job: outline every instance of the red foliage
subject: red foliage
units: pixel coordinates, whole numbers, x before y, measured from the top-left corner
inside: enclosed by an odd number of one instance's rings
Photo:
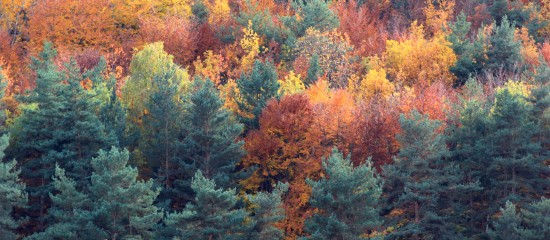
[[[359,7],[357,7],[357,0],[351,0],[349,1],[340,1],[334,5],[335,10],[339,17],[340,23],[338,30],[348,35],[351,43],[359,55],[366,56],[383,53],[385,49],[385,43],[388,38],[388,34],[385,27],[390,6],[387,2],[373,1],[368,1]]]
[[[273,184],[280,181],[289,183],[289,191],[284,198],[284,207],[286,211],[286,218],[278,225],[290,236],[297,237],[301,233],[305,219],[311,211],[307,203],[310,195],[310,188],[305,182],[305,178],[316,178],[321,171],[321,153],[319,143],[319,136],[312,135],[310,130],[315,120],[313,108],[306,95],[292,95],[283,98],[279,101],[271,100],[264,110],[260,118],[260,129],[250,132],[245,139],[245,148],[248,154],[241,163],[244,168],[259,166],[251,177],[242,182],[244,189],[249,191],[264,190],[269,190]]]
[[[164,50],[168,53],[174,56],[174,62],[175,62],[181,65],[190,65],[196,59],[200,32],[198,30],[198,26],[192,22],[183,18],[174,16],[164,19],[160,19],[155,17],[151,17],[141,20],[141,33],[144,43],[149,43],[161,41],[164,43]]]

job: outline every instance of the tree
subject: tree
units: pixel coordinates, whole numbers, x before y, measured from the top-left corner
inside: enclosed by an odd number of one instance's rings
[[[314,29],[307,29],[305,35],[297,40],[294,50],[294,54],[296,58],[295,64],[302,59],[310,59],[310,66],[312,73],[311,77],[320,76],[322,72],[327,78],[331,84],[331,87],[340,88],[344,88],[350,75],[351,75],[353,59],[352,54],[353,47],[345,36],[336,32],[324,32]],[[317,63],[321,71],[316,70],[315,61],[318,61]],[[311,79],[312,83],[318,79]],[[313,58],[317,56],[317,60]]]
[[[107,239],[107,233],[93,224],[94,216],[91,211],[94,206],[93,201],[88,195],[77,190],[76,183],[73,179],[67,177],[64,170],[56,166],[53,182],[54,188],[57,193],[55,194],[50,193],[50,197],[52,202],[52,206],[48,212],[48,216],[52,221],[48,228],[43,232],[36,233],[25,238],[26,240],[67,239]]]
[[[160,190],[153,190],[153,180],[145,181],[138,180],[138,170],[133,167],[127,166],[129,155],[128,150],[120,150],[114,147],[109,151],[100,150],[98,157],[92,159],[93,172],[91,178],[89,190],[90,193],[89,198],[93,200],[93,210],[91,215],[95,217],[95,221],[96,225],[108,234],[109,238],[113,239],[139,237],[146,239],[152,238],[154,226],[162,219],[163,214],[153,204]]]
[[[216,189],[216,185],[215,181],[208,179],[198,170],[192,181],[191,188],[197,193],[193,203],[188,203],[183,211],[170,214],[168,214],[164,221],[167,227],[174,232],[173,237],[176,239],[236,239],[241,235],[247,233],[246,222],[247,212],[243,209],[236,208],[239,200],[235,189],[226,190],[222,189]]]
[[[329,2],[322,0],[308,0],[304,1],[292,1],[291,6],[295,13],[295,15],[283,18],[283,22],[287,28],[291,29],[294,38],[298,38],[304,35],[307,29],[312,28],[322,31],[328,31],[338,27],[339,23],[338,16],[329,7]]]
[[[147,110],[147,114],[143,116],[143,128],[141,136],[140,148],[143,155],[147,160],[148,168],[155,173],[156,180],[163,188],[160,196],[157,200],[167,204],[174,200],[178,199],[178,194],[173,194],[173,183],[177,180],[175,168],[177,167],[181,152],[178,148],[178,142],[185,136],[185,131],[183,121],[184,102],[182,94],[177,93],[181,83],[177,81],[176,68],[170,68],[154,74],[152,81],[152,91],[148,99],[145,100],[145,107]]]
[[[384,167],[384,174],[387,178],[385,189],[390,209],[405,211],[391,220],[396,223],[401,221],[404,225],[394,230],[388,237],[393,238],[411,237],[428,238],[436,237],[453,238],[460,235],[459,228],[456,217],[460,212],[456,209],[461,209],[460,202],[453,202],[456,197],[476,189],[474,185],[461,185],[463,175],[458,168],[446,159],[449,155],[445,142],[444,136],[438,132],[440,125],[439,121],[430,120],[427,116],[420,114],[416,111],[412,111],[409,117],[402,115],[399,121],[403,132],[397,138],[400,144],[401,148],[394,164]]]
[[[504,240],[521,239],[527,239],[527,231],[521,225],[521,217],[516,213],[516,209],[515,205],[508,201],[505,208],[501,208],[501,212],[502,216],[499,217],[498,220],[493,223],[494,230],[487,229],[487,233],[491,239],[500,239]]]
[[[488,133],[480,139],[484,147],[485,158],[484,171],[481,176],[481,182],[484,186],[488,201],[502,205],[509,200],[522,203],[531,201],[540,197],[541,190],[550,186],[550,179],[542,177],[550,173],[550,169],[544,167],[548,149],[542,148],[541,143],[536,137],[543,129],[539,128],[530,116],[533,107],[526,99],[529,94],[525,84],[509,82],[504,87],[497,89],[488,122]],[[497,210],[494,203],[489,208],[491,214]]]
[[[410,35],[408,39],[402,41],[390,40],[386,41],[385,64],[388,75],[390,79],[409,85],[419,82],[425,82],[430,83],[438,80],[443,81],[450,85],[453,83],[454,77],[448,69],[455,64],[457,58],[451,47],[451,43],[446,40],[444,34],[436,34],[430,40],[424,37],[425,32],[423,26],[413,22],[410,29]]]
[[[516,209],[516,205],[510,202],[507,202],[505,208],[501,208],[500,211],[501,216],[494,220],[491,227],[488,227],[486,231],[491,239],[527,239],[538,240],[547,239],[550,235],[550,229],[548,228],[550,221],[550,199],[543,198],[539,201],[533,202],[519,212]]]
[[[152,190],[153,179],[146,182],[137,180],[138,173],[136,168],[127,166],[129,155],[127,150],[119,150],[114,147],[109,151],[99,150],[99,156],[92,159],[93,172],[91,177],[89,190],[84,192],[77,189],[75,181],[67,177],[64,170],[57,166],[54,183],[57,194],[49,194],[53,205],[48,215],[54,222],[45,231],[33,235],[27,238],[31,240],[50,239],[74,239],[78,238],[89,239],[151,239],[153,235],[153,228],[161,220],[163,214],[152,204],[160,191]]]
[[[99,113],[99,118],[101,122],[105,127],[108,133],[108,138],[113,139],[116,143],[113,145],[122,148],[127,147],[129,143],[129,138],[127,130],[128,129],[127,120],[127,109],[122,103],[117,95],[116,84],[115,79],[111,79],[108,87],[111,93],[108,99],[101,107]]]
[[[368,233],[379,227],[382,223],[378,213],[377,204],[382,192],[382,182],[375,172],[370,161],[364,164],[354,167],[349,156],[345,158],[335,147],[330,157],[323,161],[323,167],[326,172],[327,176],[315,181],[308,179],[307,182],[312,189],[310,204],[319,211],[305,221],[305,231],[311,235],[306,238],[310,239],[361,239],[363,235]]]
[[[52,41],[56,46],[64,48],[68,50],[79,50],[91,47],[107,52],[111,47],[120,45],[115,23],[110,11],[102,10],[105,8],[109,8],[110,0],[86,0],[82,1],[68,0],[46,0],[44,1],[33,1],[29,16],[25,31],[28,35],[29,45],[31,52],[38,52],[44,40]]]
[[[143,117],[148,110],[145,106],[145,99],[149,99],[151,95],[155,90],[153,87],[153,80],[155,76],[169,72],[173,73],[170,81],[174,84],[178,83],[178,93],[186,93],[190,85],[190,78],[186,70],[182,69],[173,62],[173,56],[167,53],[163,50],[164,46],[162,42],[155,42],[147,45],[133,56],[130,66],[130,75],[126,81],[122,91],[122,101],[128,108],[128,120],[138,126],[142,124]]]
[[[266,192],[258,192],[254,194],[247,194],[247,199],[250,205],[249,208],[253,222],[248,239],[265,239],[274,240],[283,238],[283,231],[274,225],[285,218],[285,212],[282,206],[282,196],[288,189],[288,184],[278,183],[270,193]]]
[[[289,191],[283,198],[286,217],[278,226],[284,229],[286,235],[296,237],[300,235],[305,218],[311,210],[307,201],[310,190],[304,179],[309,178],[315,179],[320,172],[321,168],[320,160],[323,153],[319,140],[321,137],[310,131],[315,119],[313,108],[306,95],[298,94],[283,97],[280,101],[271,99],[260,117],[260,129],[249,132],[245,139],[245,148],[248,154],[242,159],[240,166],[245,170],[251,170],[252,175],[240,182],[246,192],[269,191],[279,182],[289,182]]]
[[[14,231],[22,221],[14,218],[12,214],[15,208],[23,208],[27,203],[27,194],[25,191],[25,185],[19,178],[20,170],[16,169],[17,162],[15,161],[6,162],[2,161],[4,157],[4,151],[8,145],[9,139],[7,135],[3,135],[0,139],[0,202],[2,202],[2,206],[0,208],[0,235],[7,239],[16,239],[17,235]]]
[[[522,59],[521,52],[521,43],[515,39],[515,34],[514,36],[515,29],[512,22],[511,24],[506,16],[502,18],[502,22],[497,26],[494,22],[495,28],[493,34],[489,37],[490,47],[487,52],[487,69],[491,71],[497,71],[501,69],[507,72],[514,72],[519,71],[518,65]]]
[[[305,80],[306,85],[311,85],[315,83],[323,74],[322,70],[319,65],[319,58],[317,54],[313,54],[310,59],[308,68],[306,82]]]
[[[269,99],[278,97],[277,92],[279,88],[278,78],[273,63],[269,62],[262,63],[258,59],[254,63],[251,73],[247,74],[242,74],[241,77],[237,80],[237,84],[239,92],[239,96],[237,102],[239,108],[245,115],[241,117],[241,121],[246,125],[246,130],[255,129],[258,127],[258,120],[261,113],[266,104]]]
[[[297,75],[292,71],[291,70],[287,76],[286,75],[284,80],[279,80],[280,87],[278,93],[278,94],[282,96],[287,95],[297,94],[302,92],[305,91],[305,86],[303,82],[300,78],[300,74]]]
[[[51,43],[45,43],[43,52],[40,53],[40,59],[33,59],[32,67],[37,73],[36,87],[28,96],[24,96],[22,100],[26,105],[21,116],[17,119],[11,130],[14,144],[10,148],[10,155],[16,157],[21,162],[22,178],[30,182],[27,186],[30,197],[30,203],[29,214],[40,221],[37,227],[44,227],[43,217],[48,206],[48,194],[52,189],[51,180],[56,162],[67,171],[67,175],[75,180],[79,189],[85,188],[85,180],[89,178],[91,168],[90,161],[92,157],[96,155],[98,150],[114,144],[111,140],[107,138],[105,129],[96,115],[97,105],[95,91],[86,90],[80,82],[89,79],[97,86],[102,79],[101,71],[95,69],[81,73],[74,61],[65,64],[65,70],[59,70],[54,63],[56,52],[52,47]]]
[[[193,83],[193,91],[189,98],[190,102],[187,108],[187,114],[185,117],[185,129],[186,135],[183,139],[180,147],[182,164],[178,167],[183,168],[190,165],[192,168],[186,172],[198,170],[207,178],[211,179],[219,186],[226,188],[235,188],[240,177],[235,168],[240,160],[245,154],[243,147],[243,141],[238,140],[243,130],[243,125],[237,122],[227,109],[223,108],[224,102],[219,96],[217,90],[210,79],[203,79],[196,77]],[[188,178],[180,179],[185,181],[191,178],[188,175]]]

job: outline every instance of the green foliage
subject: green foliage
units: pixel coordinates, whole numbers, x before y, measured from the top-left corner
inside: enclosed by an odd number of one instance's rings
[[[99,113],[99,117],[101,122],[105,127],[108,133],[108,137],[113,141],[115,146],[122,148],[127,147],[129,144],[130,138],[127,133],[128,129],[127,120],[127,114],[126,109],[123,105],[116,93],[115,79],[111,79],[108,89],[109,89],[111,94],[105,103],[101,107]]]
[[[100,151],[98,157],[92,159],[93,173],[91,177],[90,193],[90,197],[94,202],[94,208],[91,214],[96,217],[95,221],[97,226],[107,233],[112,238],[120,239],[131,237],[141,236],[143,238],[148,239],[152,238],[154,226],[161,220],[163,215],[153,204],[159,192],[159,190],[152,190],[153,180],[145,181],[138,180],[138,172],[136,168],[128,166],[129,152],[126,150],[120,150],[113,148],[109,151]]]
[[[166,188],[170,188],[171,182],[173,181],[172,172],[173,163],[178,155],[177,142],[183,136],[182,121],[183,103],[180,99],[181,97],[178,92],[179,82],[172,80],[176,79],[176,69],[166,69],[160,72],[154,74],[152,84],[152,91],[148,99],[145,100],[145,106],[148,110],[148,114],[144,115],[143,120],[143,128],[140,141],[141,149],[148,162],[148,166],[160,176],[158,180]]]
[[[294,37],[298,38],[304,35],[307,29],[312,28],[322,31],[328,31],[338,27],[339,23],[338,17],[329,6],[329,1],[321,0],[300,0],[296,1],[292,1],[291,6],[294,11],[295,11],[296,15],[282,18],[284,25],[292,31]]]
[[[456,238],[460,235],[455,217],[461,213],[455,211],[461,208],[460,202],[451,201],[447,198],[452,199],[477,189],[475,185],[462,185],[463,174],[457,167],[446,159],[449,155],[446,145],[444,136],[437,132],[441,125],[438,121],[432,120],[416,111],[412,111],[409,118],[402,115],[399,121],[402,129],[402,134],[397,136],[401,148],[394,164],[384,166],[384,175],[387,176],[385,190],[387,192],[388,208],[405,210],[405,212],[391,219],[393,224],[400,223],[404,225],[394,230],[388,237],[392,239],[418,237],[428,239],[436,237],[445,238]]]
[[[57,194],[50,194],[53,206],[49,212],[49,216],[54,222],[43,232],[32,235],[27,239],[104,239],[108,238],[115,239],[152,239],[154,226],[161,220],[163,215],[152,203],[160,191],[152,190],[152,179],[146,182],[137,180],[138,174],[137,169],[127,166],[129,155],[127,150],[121,151],[114,147],[109,151],[99,151],[99,156],[92,159],[93,173],[91,177],[89,191],[84,192],[77,189],[75,181],[66,177],[64,169],[56,168],[54,183]]]
[[[307,77],[305,83],[308,86],[313,84],[323,75],[322,70],[319,64],[319,58],[317,54],[313,54],[309,62],[309,65],[307,73]]]
[[[39,55],[39,59],[33,59],[32,68],[37,73],[36,88],[26,96],[21,98],[22,102],[26,105],[21,116],[16,121],[16,126],[25,126],[20,128],[12,128],[13,143],[9,150],[9,155],[21,160],[22,177],[31,183],[27,185],[31,200],[30,213],[40,219],[39,228],[43,226],[43,217],[48,205],[48,195],[52,188],[51,181],[55,163],[67,170],[67,174],[77,182],[78,188],[82,188],[91,171],[90,159],[97,154],[98,150],[113,144],[107,137],[105,129],[96,114],[99,105],[94,91],[85,90],[81,82],[85,79],[98,79],[101,71],[96,69],[82,73],[73,60],[65,64],[64,70],[59,70],[54,61],[56,52],[50,43],[45,43],[44,49]]]
[[[252,30],[256,33],[261,36],[265,36],[267,44],[271,40],[275,41],[279,43],[283,43],[286,38],[288,34],[288,29],[277,25],[274,20],[275,16],[267,9],[263,10],[263,11],[259,9],[259,2],[255,1],[246,0],[244,2],[245,8],[239,12],[235,19],[241,26],[246,27],[248,26],[249,20],[252,24]]]
[[[1,205],[0,210],[0,236],[6,239],[16,239],[17,235],[14,230],[18,227],[21,221],[13,217],[14,208],[23,208],[27,203],[27,194],[25,191],[25,184],[20,181],[19,176],[20,171],[16,169],[17,162],[15,161],[6,162],[2,161],[4,157],[4,151],[8,145],[9,139],[7,135],[3,135],[0,139],[0,201]]]
[[[204,177],[202,173],[198,171],[192,181],[191,188],[195,191],[196,195],[194,203],[189,203],[182,212],[168,214],[165,220],[166,227],[174,230],[174,239],[240,239],[243,234],[247,233],[247,229],[245,225],[245,220],[248,214],[245,210],[237,208],[238,198],[235,189],[226,190],[220,189],[216,189],[216,185],[214,181]]]
[[[491,239],[500,240],[511,240],[515,239],[538,240],[548,239],[550,236],[550,199],[542,198],[541,200],[532,203],[518,213],[516,209],[516,205],[510,202],[506,202],[505,208],[500,208],[500,216],[492,223],[492,227],[487,229],[487,233]]]
[[[67,177],[64,170],[56,166],[55,174],[53,178],[53,184],[57,194],[50,194],[52,205],[48,212],[48,218],[52,221],[44,232],[36,233],[24,239],[27,240],[66,239],[103,239],[107,238],[107,233],[93,224],[94,216],[91,211],[95,206],[89,196],[77,190],[76,183],[73,179]]]
[[[248,130],[258,128],[259,124],[259,117],[268,100],[278,97],[278,92],[279,86],[277,73],[273,64],[268,61],[264,63],[257,60],[254,63],[251,73],[242,75],[237,81],[238,88],[240,93],[240,98],[236,101],[240,109],[250,116],[241,116],[241,122],[243,122]]]
[[[133,56],[130,66],[130,74],[122,90],[122,98],[123,102],[128,108],[129,120],[135,124],[140,125],[143,117],[147,111],[144,99],[149,99],[151,94],[154,92],[153,83],[154,76],[161,75],[166,72],[173,72],[171,82],[179,84],[178,93],[186,93],[190,84],[189,76],[186,70],[179,67],[173,61],[173,56],[164,51],[163,42],[155,42],[147,45]]]
[[[247,195],[247,198],[250,204],[250,209],[252,222],[252,226],[246,239],[255,239],[270,240],[283,239],[283,231],[280,229],[274,226],[274,223],[281,221],[285,218],[285,212],[282,206],[282,196],[288,189],[288,184],[279,183],[274,188],[271,193],[263,192],[258,192],[252,195]]]
[[[521,51],[521,43],[515,39],[514,33],[515,29],[513,25],[505,15],[502,20],[502,22],[497,26],[495,22],[495,28],[493,34],[489,38],[490,47],[487,52],[487,69],[491,71],[497,71],[501,69],[507,72],[513,72],[518,71],[519,65],[522,58],[520,51]]]
[[[319,181],[307,180],[312,189],[310,201],[311,206],[319,211],[305,221],[306,226],[305,230],[311,235],[306,239],[363,239],[362,235],[378,228],[382,223],[378,213],[378,200],[382,192],[382,181],[378,176],[369,159],[366,164],[364,164],[354,167],[349,156],[345,158],[335,147],[330,157],[323,161],[323,166],[328,177],[322,177]]]
[[[234,174],[236,165],[245,154],[242,147],[245,142],[237,140],[243,131],[243,125],[237,122],[233,117],[230,111],[223,107],[223,100],[220,98],[217,90],[209,79],[194,78],[193,87],[194,91],[190,95],[190,103],[187,109],[188,113],[185,121],[187,134],[181,144],[182,153],[180,156],[183,161],[192,165],[203,173],[205,177],[214,180],[216,184],[224,188],[235,187],[237,184],[238,176]]]

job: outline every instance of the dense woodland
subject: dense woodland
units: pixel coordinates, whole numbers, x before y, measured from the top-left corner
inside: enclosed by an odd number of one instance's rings
[[[0,0],[0,80],[0,239],[68,239],[339,239],[550,239],[550,0],[502,0],[295,0]]]

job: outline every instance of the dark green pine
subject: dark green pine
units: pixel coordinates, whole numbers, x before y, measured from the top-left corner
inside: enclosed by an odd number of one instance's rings
[[[30,195],[30,205],[27,209],[32,220],[38,220],[35,226],[39,229],[44,227],[44,216],[49,205],[48,195],[53,189],[51,183],[55,165],[58,164],[67,170],[67,175],[76,180],[78,188],[83,188],[86,181],[90,175],[90,159],[97,154],[97,150],[110,146],[111,142],[107,139],[104,128],[96,115],[97,107],[93,93],[83,88],[81,81],[85,79],[73,60],[65,65],[64,71],[59,69],[54,62],[56,53],[51,43],[45,43],[43,51],[39,54],[39,58],[34,58],[31,67],[36,73],[36,88],[26,96],[20,97],[24,106],[21,116],[17,119],[11,129],[13,143],[9,149],[9,155],[18,159],[21,164],[21,177],[28,182],[27,189]]]
[[[180,144],[182,165],[181,168],[190,167],[194,168],[193,171],[200,170],[206,178],[212,179],[219,186],[225,188],[230,188],[237,187],[237,181],[241,178],[241,174],[236,171],[236,166],[245,153],[243,147],[244,142],[238,139],[243,130],[243,125],[238,122],[231,113],[231,112],[223,107],[223,101],[219,96],[217,90],[209,79],[194,78],[193,87],[193,91],[190,96],[186,114],[184,122],[186,135]],[[180,185],[189,185],[190,178],[185,178]],[[189,168],[185,171],[190,172]]]
[[[312,190],[310,201],[311,206],[319,211],[305,221],[305,230],[309,235],[304,239],[363,239],[362,235],[371,233],[382,225],[382,220],[379,215],[378,201],[382,193],[382,180],[376,173],[369,159],[365,164],[354,167],[349,156],[345,158],[335,147],[332,152],[331,156],[323,161],[323,166],[327,176],[315,181],[308,179],[307,183],[311,186]]]
[[[459,227],[455,217],[461,213],[456,210],[462,208],[460,202],[452,201],[458,197],[476,189],[476,185],[462,184],[463,174],[457,167],[448,160],[449,153],[447,149],[444,136],[438,132],[441,125],[438,121],[432,120],[416,111],[412,111],[409,117],[401,116],[400,121],[402,132],[397,138],[400,144],[401,149],[393,164],[384,167],[384,175],[386,176],[385,189],[387,200],[387,211],[399,209],[405,213],[389,218],[390,226],[399,223],[403,224],[388,235],[388,239],[413,238],[430,239],[434,238],[453,239],[460,238]]]
[[[6,239],[18,239],[15,230],[21,223],[21,219],[14,218],[13,211],[17,208],[24,208],[27,203],[27,194],[25,191],[25,185],[19,178],[20,171],[16,167],[17,161],[12,161],[4,162],[4,151],[8,145],[9,139],[7,135],[3,135],[0,139],[0,203],[2,203],[0,210],[0,236]]]
[[[193,203],[188,203],[183,211],[170,214],[165,218],[166,231],[170,233],[167,239],[242,239],[249,231],[250,226],[246,222],[248,214],[245,210],[237,207],[239,199],[235,189],[225,190],[221,188],[217,188],[214,181],[205,177],[199,170],[193,178],[191,186],[196,196]]]
[[[263,109],[267,104],[268,100],[278,97],[279,84],[277,80],[277,73],[273,64],[268,61],[264,63],[258,60],[255,60],[251,73],[243,74],[237,81],[238,88],[240,93],[240,97],[237,103],[240,109],[245,112],[252,115],[252,118],[246,117],[241,117],[241,122],[245,124],[246,130],[257,129],[259,126],[259,117]]]

